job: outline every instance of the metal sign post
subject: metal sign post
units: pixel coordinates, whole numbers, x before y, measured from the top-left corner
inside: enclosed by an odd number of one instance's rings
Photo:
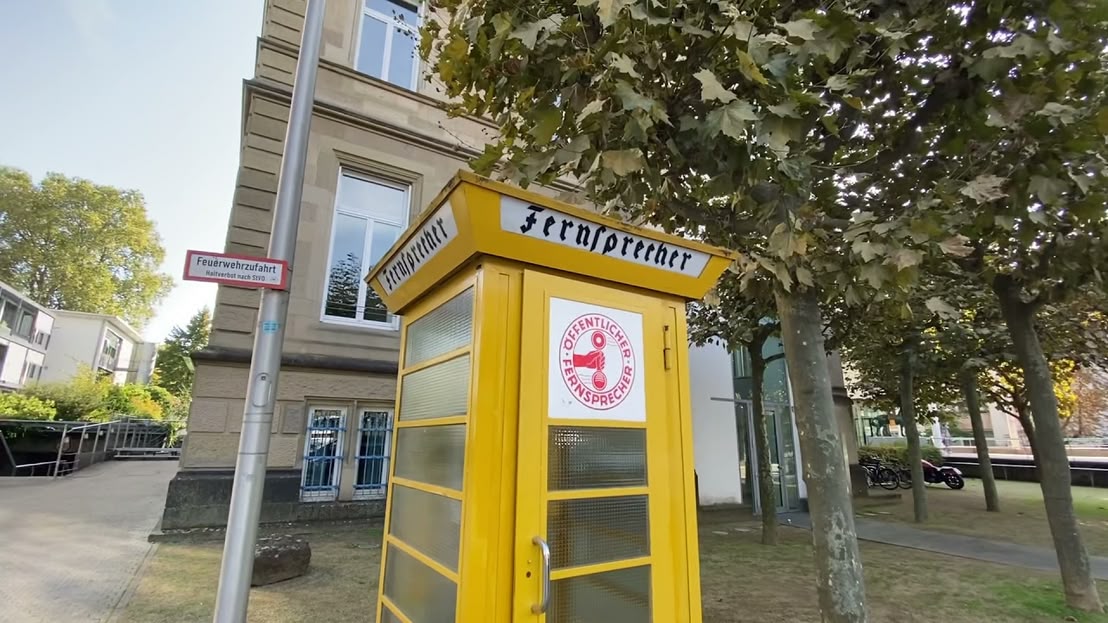
[[[289,290],[265,289],[262,293],[256,328],[222,561],[213,622],[218,623],[243,623],[246,619],[258,526],[289,298]],[[293,265],[302,196],[303,180],[321,40],[325,0],[307,0],[304,24],[274,209],[273,225],[268,255],[269,259]]]

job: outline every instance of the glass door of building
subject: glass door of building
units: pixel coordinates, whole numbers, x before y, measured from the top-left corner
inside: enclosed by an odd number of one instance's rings
[[[782,404],[766,402],[764,406],[770,450],[771,472],[775,488],[776,512],[787,512],[800,510],[799,480],[795,439],[793,432],[794,424],[791,406]],[[757,496],[759,472],[757,455],[753,432],[754,431],[753,410],[750,401],[737,401],[739,417],[745,420],[745,452],[749,466],[748,477],[743,484],[749,483],[749,493],[755,513],[762,513],[760,501]]]

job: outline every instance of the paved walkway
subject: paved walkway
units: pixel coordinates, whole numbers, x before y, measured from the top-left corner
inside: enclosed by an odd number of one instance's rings
[[[57,480],[22,478],[0,478],[0,623],[102,622],[109,616],[152,546],[146,539],[158,521],[163,509],[168,483],[177,470],[177,461],[106,462]]]
[[[1058,572],[1056,555],[1053,549],[993,541],[985,539],[919,529],[906,524],[855,517],[858,538],[862,540],[994,563],[1052,572]],[[810,519],[807,513],[788,513],[781,515],[782,524],[810,529]],[[1108,558],[1092,556],[1090,560],[1095,579],[1108,580]]]

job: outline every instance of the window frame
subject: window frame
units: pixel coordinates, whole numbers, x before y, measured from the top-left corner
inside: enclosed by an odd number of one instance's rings
[[[354,70],[365,75],[411,91],[417,91],[421,69],[421,59],[418,53],[418,44],[421,26],[425,19],[425,7],[426,3],[420,0],[388,0],[414,7],[420,23],[413,26],[369,7],[367,0],[358,0],[362,9],[357,13],[356,39],[354,43],[354,59],[353,66]],[[364,22],[367,17],[383,22],[386,26],[386,34],[382,58],[381,74],[386,77],[391,59],[393,38],[395,34],[393,28],[404,28],[416,37],[416,47],[417,53],[413,59],[411,84],[402,85],[392,81],[385,77],[378,77],[363,71],[360,66],[361,46],[364,29]]]
[[[307,417],[305,421],[303,451],[301,457],[301,475],[299,501],[303,503],[333,502],[338,500],[341,488],[343,467],[347,451],[346,447],[350,408],[345,405],[309,404],[306,408]],[[308,459],[312,441],[311,430],[336,430],[335,454],[326,458],[331,462],[332,484],[326,489],[308,489],[307,479],[310,462]],[[314,414],[319,411],[339,411],[341,424],[337,427],[313,427]]]
[[[399,319],[396,315],[389,313],[390,321],[364,320],[364,303],[369,286],[362,277],[372,244],[373,225],[378,222],[384,224],[398,227],[401,236],[406,229],[411,218],[412,185],[394,181],[383,177],[359,172],[355,170],[340,166],[335,186],[334,198],[331,211],[331,224],[329,230],[327,256],[322,283],[320,314],[320,321],[327,324],[391,331],[399,331]],[[359,288],[354,318],[327,315],[327,294],[329,286],[330,271],[335,258],[334,243],[339,214],[357,218],[367,221],[362,265],[359,278]],[[403,195],[402,218],[399,222],[371,215],[368,210],[364,214],[340,207],[338,202],[343,176],[402,191]]]
[[[377,500],[385,499],[388,488],[392,446],[395,427],[395,409],[391,407],[380,407],[359,405],[356,410],[358,421],[358,429],[354,441],[353,455],[354,459],[354,486],[353,501]],[[361,474],[362,460],[382,460],[381,482],[377,484],[363,484],[358,482]],[[360,454],[363,436],[370,432],[384,432],[383,455],[364,455]],[[387,420],[385,428],[367,428],[363,426],[364,416],[368,413],[386,414]]]

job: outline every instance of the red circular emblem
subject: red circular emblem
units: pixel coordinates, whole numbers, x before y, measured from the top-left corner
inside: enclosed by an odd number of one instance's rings
[[[567,327],[559,343],[560,351],[561,373],[567,387],[576,399],[587,407],[597,410],[608,410],[622,403],[632,387],[636,375],[633,347],[625,331],[618,323],[604,315],[591,313],[577,317]]]

